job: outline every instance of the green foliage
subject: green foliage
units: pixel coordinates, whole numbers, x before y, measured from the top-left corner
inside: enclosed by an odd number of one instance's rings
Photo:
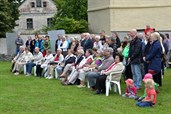
[[[14,0],[0,0],[0,19],[1,17],[0,24],[0,37],[4,37],[6,32],[9,32],[10,31],[16,26],[15,22],[18,18],[19,17],[18,6],[19,4]]]
[[[51,27],[45,27],[44,26],[43,31],[60,29],[64,29],[66,32],[67,33],[79,33],[88,31],[87,13],[87,0],[58,0],[54,0],[57,6],[57,13],[54,17],[53,19],[53,23]]]
[[[79,20],[79,21],[72,18],[64,17],[62,18],[58,18],[55,20],[54,21],[54,25],[52,27],[48,28],[49,27],[44,27],[44,31],[52,30],[56,29],[60,30],[58,29],[64,29],[66,33],[77,33],[86,32],[88,28],[88,24],[86,20]]]
[[[57,17],[66,17],[73,18],[77,20],[83,20],[81,19],[86,20],[87,20],[87,0],[64,0],[66,1],[62,0],[56,0],[58,10],[59,10],[57,14]]]

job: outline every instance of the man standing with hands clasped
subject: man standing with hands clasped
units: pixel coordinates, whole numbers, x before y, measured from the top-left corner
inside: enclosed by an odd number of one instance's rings
[[[17,55],[19,51],[19,47],[23,45],[24,43],[19,34],[18,37],[15,41],[16,47],[16,55]]]
[[[130,32],[130,36],[132,37],[132,40],[130,44],[130,49],[129,49],[130,51],[129,52],[128,61],[131,65],[131,69],[133,77],[134,83],[137,89],[141,89],[142,83],[141,85],[142,77],[140,67],[141,59],[141,55],[142,51],[141,53],[142,45],[141,40],[137,37],[137,33],[136,29],[132,29]]]

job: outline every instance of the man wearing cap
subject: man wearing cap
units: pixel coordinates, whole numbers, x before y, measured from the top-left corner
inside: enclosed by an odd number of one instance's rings
[[[109,47],[107,47],[107,48],[103,50],[104,59],[101,65],[97,67],[95,67],[97,68],[93,71],[88,72],[86,76],[87,76],[89,82],[90,88],[91,86],[93,90],[95,87],[95,82],[97,77],[100,76],[100,72],[103,70],[106,70],[113,62],[114,64],[114,59],[112,55],[113,51],[113,49]]]
[[[128,61],[131,65],[131,69],[133,77],[134,82],[137,89],[140,89],[142,85],[141,83],[142,79],[142,77],[140,67],[141,59],[142,45],[141,40],[137,37],[137,33],[136,29],[132,29],[130,32],[130,36],[132,37],[132,42],[131,40],[130,46],[128,58]]]

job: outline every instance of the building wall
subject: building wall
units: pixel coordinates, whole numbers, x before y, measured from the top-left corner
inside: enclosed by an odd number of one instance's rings
[[[110,0],[98,0],[98,3],[97,0],[88,0],[88,11],[91,11],[96,9],[100,9],[104,8],[109,7],[110,3]]]
[[[91,32],[92,31],[94,33],[99,33],[102,31],[100,30],[110,31],[110,27],[109,29],[110,23],[110,11],[109,9],[105,9],[107,10],[96,11],[96,13],[92,12],[89,12],[88,20],[89,24],[89,28]]]
[[[171,30],[171,0],[150,0],[152,1],[146,0],[102,0],[98,1],[92,0],[88,0],[88,13],[90,28],[94,33],[99,32],[98,30],[104,29],[104,30],[108,31],[108,34],[110,34],[110,31],[128,31],[133,28],[141,29],[145,28],[146,24],[150,24],[150,25],[158,30]],[[107,17],[107,19],[102,18],[104,19],[98,20],[99,19],[93,20],[93,19],[98,15],[103,15],[103,17]],[[101,26],[97,26],[97,23],[104,24]],[[106,22],[110,22],[109,24],[105,24]],[[108,16],[110,16],[109,18],[108,20]],[[94,21],[96,21],[96,22],[95,24]],[[106,11],[105,13],[103,12]]]
[[[140,29],[146,28],[144,27],[148,24],[149,24],[157,30],[171,30],[171,7],[157,7],[155,8],[137,8],[131,9],[133,8],[125,9],[111,9],[111,26],[110,30],[113,31],[127,31],[133,28]],[[170,9],[170,13],[165,13],[169,11]]]
[[[16,23],[20,26],[16,26],[14,30],[15,32],[19,33],[30,34],[40,30],[44,27],[42,26],[47,26],[47,18],[52,18],[55,14],[57,11],[56,5],[51,1],[53,0],[42,0],[42,7],[36,7],[36,1],[37,0],[26,0],[19,8],[20,15],[19,20],[16,21]],[[32,18],[33,20],[33,29],[27,29],[27,21],[25,21],[29,18]],[[35,7],[33,8],[32,8],[30,3],[32,2],[35,2]],[[46,2],[47,3],[47,7],[43,7],[43,2]]]
[[[23,15],[19,17],[19,25],[18,30],[16,29],[17,32],[26,34],[30,34],[34,33],[34,32],[42,29],[44,27],[42,26],[47,26],[47,18],[51,18],[55,15],[53,14],[23,14]],[[33,20],[33,29],[27,29],[27,24],[26,20],[29,18],[32,18]]]

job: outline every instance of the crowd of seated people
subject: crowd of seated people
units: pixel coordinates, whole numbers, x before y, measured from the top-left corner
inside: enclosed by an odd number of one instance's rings
[[[15,58],[12,61],[12,67],[11,71],[16,75],[18,75],[22,72],[22,68],[25,66],[26,76],[31,76],[32,72],[32,68],[34,67],[36,77],[44,77],[47,79],[51,79],[56,78],[60,80],[62,85],[72,85],[77,84],[77,88],[82,88],[88,86],[94,91],[95,89],[95,94],[103,94],[106,90],[105,83],[109,76],[111,72],[121,71],[125,68],[123,73],[124,79],[128,85],[132,85],[129,87],[133,87],[137,90],[141,90],[142,86],[142,80],[145,74],[149,73],[152,75],[154,82],[162,86],[162,75],[164,74],[164,70],[162,68],[166,65],[166,61],[163,57],[167,55],[166,51],[167,45],[164,45],[163,42],[162,35],[157,32],[153,31],[145,31],[146,34],[138,33],[136,29],[131,29],[128,33],[124,38],[122,43],[117,33],[115,32],[110,36],[105,35],[105,31],[102,31],[100,35],[91,35],[88,33],[81,33],[81,39],[75,38],[74,37],[70,38],[58,34],[55,46],[56,52],[54,57],[50,48],[50,38],[47,36],[41,39],[40,39],[37,34],[35,39],[30,41],[35,47],[33,48],[27,44],[24,49],[24,46],[20,46],[19,51]],[[114,75],[112,79],[118,81],[120,81],[119,75]],[[145,84],[151,83],[148,88],[150,90],[153,81],[145,82]],[[45,47],[40,47],[40,44],[44,46]],[[122,95],[127,97],[127,94]],[[132,97],[136,99],[136,96]]]

